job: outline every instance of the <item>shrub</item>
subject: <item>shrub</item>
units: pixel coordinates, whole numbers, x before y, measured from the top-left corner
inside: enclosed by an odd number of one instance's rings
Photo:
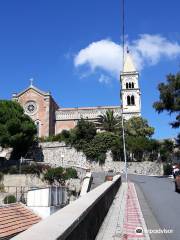
[[[28,174],[37,175],[39,177],[41,173],[42,173],[51,167],[45,164],[41,164],[33,162],[34,163],[21,165],[21,172],[19,168],[20,167],[15,166],[11,166],[4,169],[3,168],[3,173],[8,174],[20,174],[18,173],[24,174]]]
[[[77,171],[75,169],[71,168],[67,168],[66,167],[65,174],[66,179],[73,178],[78,178]]]
[[[19,172],[18,168],[15,166],[11,166],[8,171],[9,174],[18,174]]]
[[[29,165],[22,165],[21,168],[21,174],[28,174],[37,175],[39,177],[42,172],[48,170],[50,167],[48,165],[42,164],[33,163]]]
[[[51,168],[47,170],[44,174],[44,175],[43,179],[49,183],[49,184],[53,184],[54,182],[58,182],[59,184],[64,185],[65,179],[64,169],[61,167],[57,167],[59,168]]]
[[[3,201],[4,201],[4,205],[5,204],[15,203],[16,201],[16,197],[13,195],[9,195],[5,197]]]
[[[65,180],[69,179],[70,178],[78,178],[76,169],[70,168],[65,169],[61,167],[56,167],[58,168],[51,168],[49,169],[44,173],[43,180],[47,181],[51,186],[54,183],[60,183],[58,184],[63,185],[65,184]]]

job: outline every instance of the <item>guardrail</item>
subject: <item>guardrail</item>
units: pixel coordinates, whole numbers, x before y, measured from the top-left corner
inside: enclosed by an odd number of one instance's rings
[[[119,188],[121,184],[121,177],[122,176],[118,175],[113,178],[113,181],[108,181],[104,183],[98,187],[88,193],[75,201],[71,204],[58,211],[46,219],[37,224],[33,226],[29,229],[13,238],[13,240],[37,240],[41,239],[46,240],[53,240],[57,239],[62,240],[94,240],[105,217]]]

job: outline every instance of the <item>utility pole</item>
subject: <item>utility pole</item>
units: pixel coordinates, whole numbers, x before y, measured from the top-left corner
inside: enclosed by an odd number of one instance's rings
[[[127,162],[126,147],[125,136],[124,123],[123,110],[123,106],[121,106],[121,112],[122,126],[122,130],[123,144],[123,150],[124,156],[125,170],[125,175],[126,183],[128,179],[127,176]]]
[[[124,67],[125,57],[125,0],[122,0],[122,52],[123,50],[122,55],[122,71]],[[121,93],[121,101],[122,103],[121,108],[121,112],[122,128],[123,145],[124,160],[125,166],[125,175],[126,183],[128,179],[127,178],[127,164],[126,147],[125,137],[124,124],[123,107],[123,98]],[[120,80],[121,82],[121,79]]]

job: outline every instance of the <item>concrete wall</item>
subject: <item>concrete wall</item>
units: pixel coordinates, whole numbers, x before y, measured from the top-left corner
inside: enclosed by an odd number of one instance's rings
[[[113,181],[109,181],[104,183],[77,200],[71,204],[58,211],[51,216],[37,224],[33,226],[26,231],[11,239],[18,240],[25,240],[30,239],[37,240],[41,239],[46,240],[53,240],[58,239],[65,240],[94,240],[102,223],[117,192],[120,186],[121,182],[121,176],[115,176]]]
[[[13,194],[16,198],[19,201],[22,196],[26,199],[27,197],[27,192],[33,188],[43,188],[48,186],[48,184],[37,177],[33,175],[27,174],[28,175],[23,174],[19,175],[20,174],[12,174],[14,175],[6,174],[8,175],[4,175],[4,179],[3,181],[5,193],[0,193],[0,206],[1,204],[2,206],[4,197],[10,194]],[[69,191],[77,194],[78,195],[81,189],[81,185],[83,178],[85,175],[84,173],[81,177],[81,179],[70,179],[66,180],[65,186],[67,187]],[[70,195],[70,201],[76,199],[74,196]]]
[[[106,160],[105,164],[101,166],[97,163],[95,162],[91,162],[87,161],[86,157],[83,152],[77,152],[75,148],[67,147],[64,143],[54,142],[46,142],[40,144],[44,158],[44,162],[49,164],[53,166],[62,166],[66,167],[71,166],[80,168],[85,169],[91,169],[91,171],[107,171],[112,170],[116,172],[123,172],[124,168],[124,163],[122,162],[114,162],[112,159],[111,154],[109,151],[107,154]],[[163,168],[162,164],[154,162],[132,162],[128,163],[128,171],[129,173],[133,173],[149,175],[163,175]],[[64,156],[63,158],[60,156]]]
[[[22,174],[15,174],[9,175],[11,174],[7,174],[3,176],[5,177],[4,178],[3,182],[4,186],[21,187],[19,186],[26,187],[33,187],[37,186],[39,187],[43,187],[47,186],[47,183],[44,182],[39,178],[33,175],[27,174],[28,175]]]

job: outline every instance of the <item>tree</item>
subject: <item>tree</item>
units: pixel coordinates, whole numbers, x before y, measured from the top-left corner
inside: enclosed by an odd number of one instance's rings
[[[81,118],[78,122],[76,127],[72,130],[74,132],[72,132],[75,136],[74,135],[75,139],[74,138],[75,142],[77,140],[81,140],[83,139],[88,141],[92,139],[93,139],[96,134],[96,128],[95,124],[86,120],[82,118]]]
[[[126,121],[125,124],[126,139],[127,151],[128,159],[132,161],[135,160],[141,161],[144,160],[149,159],[153,160],[154,158],[152,155],[152,152],[154,156],[153,146],[155,146],[155,142],[150,138],[154,132],[154,128],[150,126],[149,125],[147,120],[140,117],[133,117]]]
[[[176,75],[173,74],[169,74],[167,77],[167,83],[161,83],[158,85],[158,89],[160,93],[160,100],[154,103],[153,106],[158,113],[160,113],[164,111],[166,111],[170,114],[175,113],[176,115],[176,121],[172,122],[171,124],[173,128],[178,128],[180,125],[180,73],[179,71]]]
[[[171,140],[167,139],[165,139],[162,143],[161,141],[160,148],[160,156],[162,161],[165,162],[171,162],[173,157],[174,144]]]
[[[35,137],[36,131],[36,127],[33,121],[26,115],[24,113],[23,109],[17,102],[4,100],[0,100],[0,145],[4,147],[12,147],[13,149],[13,153],[15,158],[18,158],[24,154],[25,154],[28,148],[32,143]]]
[[[107,110],[105,114],[99,115],[98,118],[97,126],[106,131],[113,132],[114,132],[119,128],[120,124],[120,118],[114,115],[114,111],[112,110]]]
[[[148,125],[148,121],[147,120],[140,117],[133,117],[131,118],[127,121],[125,123],[126,134],[129,136],[136,136],[147,137],[151,137],[154,132],[154,128]]]
[[[101,133],[97,133],[95,137],[86,145],[84,145],[82,149],[85,154],[89,160],[99,161],[100,164],[103,164],[105,161],[106,156],[106,152],[112,148],[116,143],[119,138],[120,137],[114,134],[115,133],[107,132],[99,132]]]

